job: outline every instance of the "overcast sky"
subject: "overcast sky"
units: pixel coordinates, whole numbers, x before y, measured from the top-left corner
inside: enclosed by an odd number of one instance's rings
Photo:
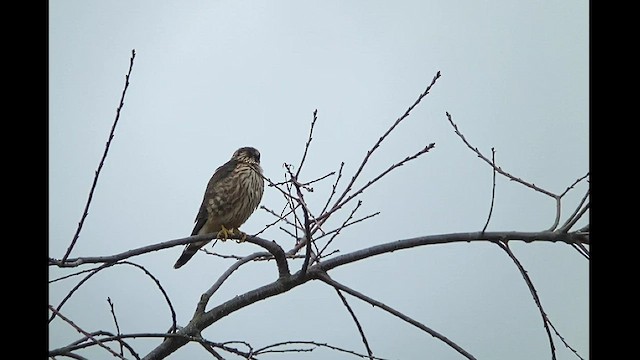
[[[49,7],[49,255],[61,259],[74,234],[116,112],[133,48],[136,56],[124,108],[85,223],[72,257],[106,255],[189,235],[209,177],[241,145],[259,148],[266,177],[283,180],[283,163],[299,163],[315,108],[319,117],[302,179],[310,180],[337,170],[344,160],[344,180],[350,179],[368,150],[384,132],[411,105],[439,70],[443,74],[426,98],[375,152],[361,177],[360,186],[396,162],[434,141],[434,150],[396,170],[363,193],[360,217],[379,211],[379,216],[344,230],[331,247],[342,254],[372,245],[417,236],[482,230],[491,202],[492,172],[456,136],[445,115],[447,110],[470,142],[489,157],[494,146],[497,163],[506,171],[557,194],[588,172],[588,2],[582,1],[105,1],[50,1]],[[331,271],[333,278],[406,314],[450,338],[479,359],[551,359],[549,346],[538,310],[515,264],[492,243],[460,243],[416,248],[379,256]],[[356,327],[333,289],[321,283],[313,282],[234,313],[202,332],[211,341],[243,340],[259,347],[286,340],[314,340],[366,354]],[[566,341],[584,358],[589,359],[589,262],[567,244],[519,242],[510,245],[533,279],[547,314]],[[106,298],[113,300],[121,332],[165,332],[171,324],[170,312],[155,284],[137,268],[122,266],[105,271],[86,283],[60,311],[86,330],[116,331]],[[189,322],[199,298],[233,262],[199,253],[179,271],[172,268],[183,247],[176,247],[131,259],[155,274],[171,298],[181,326]],[[460,354],[425,333],[355,298],[349,298],[375,355],[389,359],[461,359]],[[540,231],[550,227],[555,217],[555,201],[499,176],[489,231]],[[275,265],[271,263],[250,264],[235,273],[212,299],[210,307],[276,279]],[[81,336],[67,324],[57,319],[49,327],[50,349],[66,345]],[[356,359],[349,355],[318,349],[310,353],[262,356],[275,359]],[[306,200],[318,212],[331,190],[334,177],[316,184]],[[563,199],[563,221],[573,211],[589,186],[583,181]],[[229,242],[215,246],[217,253],[244,255],[260,250],[256,245]],[[56,306],[79,278],[51,283],[49,303]],[[171,356],[171,360],[210,358],[200,346],[191,343]],[[275,218],[260,209],[242,227],[253,234]],[[274,226],[261,235],[289,249],[294,240]],[[285,205],[277,191],[268,187],[261,204],[278,211]],[[579,359],[554,335],[558,359]],[[158,339],[131,342],[142,356],[158,344]],[[110,357],[103,349],[83,353],[93,359]],[[51,280],[72,272],[50,268]],[[344,221],[352,207],[347,207],[330,226]]]

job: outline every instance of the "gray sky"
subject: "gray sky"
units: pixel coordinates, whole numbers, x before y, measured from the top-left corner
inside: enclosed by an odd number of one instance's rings
[[[88,216],[72,257],[106,255],[189,235],[207,182],[214,171],[241,145],[259,148],[266,177],[283,180],[283,163],[299,163],[314,109],[318,109],[318,120],[303,176],[307,181],[338,169],[341,160],[348,181],[373,143],[411,105],[439,70],[443,75],[417,109],[385,141],[366,166],[359,185],[432,141],[436,149],[390,174],[362,195],[361,217],[380,210],[380,216],[344,230],[332,247],[344,253],[379,243],[425,235],[482,230],[491,202],[492,172],[456,136],[445,118],[447,110],[470,142],[488,155],[495,146],[497,163],[512,174],[558,194],[588,170],[588,3],[583,1],[321,1],[108,1],[50,1],[49,246],[50,257],[62,257],[75,232],[120,99],[132,49],[137,53],[123,111]],[[337,280],[399,310],[450,338],[480,359],[549,359],[550,349],[538,310],[514,263],[493,243],[427,246],[385,255],[336,269],[330,274]],[[311,283],[233,314],[203,332],[210,341],[244,340],[257,347],[288,340],[315,340],[366,354],[355,325],[333,289],[321,283]],[[545,309],[558,331],[584,358],[589,358],[588,262],[567,244],[514,243],[510,245],[533,279]],[[85,284],[60,311],[86,330],[115,330],[106,297],[112,298],[122,333],[164,331],[170,326],[170,312],[155,284],[138,269],[122,266],[103,272]],[[201,295],[232,262],[200,253],[179,271],[171,268],[183,248],[178,247],[130,259],[153,271],[171,298],[181,325],[187,324]],[[392,359],[461,359],[459,354],[434,338],[357,299],[349,298],[376,356]],[[489,231],[540,231],[554,223],[555,201],[500,176]],[[243,266],[214,296],[212,306],[274,280],[277,275],[273,262]],[[80,336],[64,322],[56,320],[49,327],[50,348],[66,345]],[[334,178],[318,183],[306,200],[316,212],[323,206]],[[260,250],[255,245],[229,242],[213,248],[220,253],[244,255]],[[563,220],[572,212],[589,185],[583,182],[563,200]],[[311,353],[265,357],[288,359],[356,358],[320,349]],[[259,209],[242,228],[252,234],[275,219]],[[50,284],[50,304],[57,305],[77,280]],[[199,345],[187,345],[170,359],[197,359],[209,356]],[[289,249],[293,240],[275,226],[261,235]],[[277,191],[268,187],[261,204],[279,211],[285,203]],[[141,355],[157,345],[157,339],[132,341]],[[555,337],[558,359],[578,359]],[[106,352],[98,349],[84,354],[93,358],[109,358]],[[349,214],[350,206],[330,225],[337,226]],[[70,272],[50,268],[50,279]]]

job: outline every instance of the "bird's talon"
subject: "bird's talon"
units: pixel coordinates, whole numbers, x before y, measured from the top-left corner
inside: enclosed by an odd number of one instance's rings
[[[236,239],[237,244],[238,243],[241,243],[245,241],[246,241],[247,235],[247,234],[241,231],[239,231],[239,235],[241,235],[241,238],[240,239]]]
[[[229,235],[234,235],[234,231],[232,227],[232,229],[227,229],[223,224],[221,227],[222,229],[218,232],[216,237],[222,241],[225,242],[229,237]]]

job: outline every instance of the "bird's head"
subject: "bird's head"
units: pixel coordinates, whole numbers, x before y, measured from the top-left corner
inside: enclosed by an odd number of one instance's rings
[[[232,159],[242,162],[257,164],[260,164],[260,152],[256,148],[250,147],[242,147],[235,151],[233,155],[232,154]]]

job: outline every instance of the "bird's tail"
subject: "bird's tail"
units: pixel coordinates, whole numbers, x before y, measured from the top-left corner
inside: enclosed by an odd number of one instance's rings
[[[177,269],[181,267],[191,259],[197,252],[200,248],[208,243],[208,241],[204,241],[206,242],[192,243],[187,245],[178,259],[174,265],[174,269]]]

